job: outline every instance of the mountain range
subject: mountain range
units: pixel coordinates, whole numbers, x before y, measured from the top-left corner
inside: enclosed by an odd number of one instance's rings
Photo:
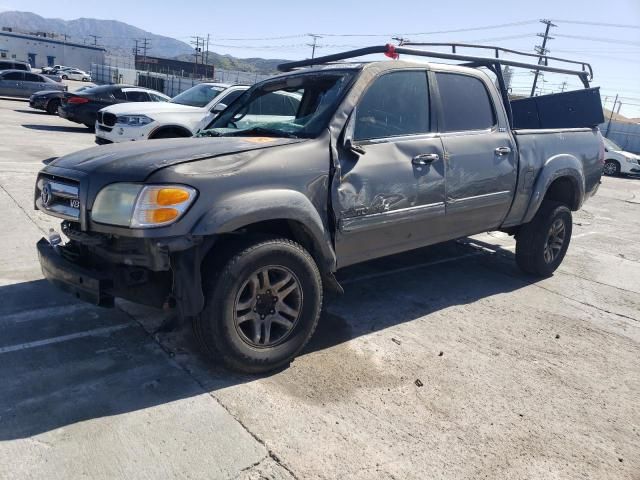
[[[131,59],[136,39],[147,38],[151,46],[147,53],[151,56],[174,58],[192,62],[194,49],[189,44],[173,38],[152,33],[120,21],[83,18],[72,20],[45,18],[31,12],[9,11],[0,12],[0,27],[10,27],[19,32],[32,33],[41,32],[49,34],[53,33],[60,36],[67,35],[68,41],[93,44],[96,40],[91,36],[97,36],[97,44],[106,47],[108,56]],[[276,66],[287,60],[275,59],[249,58],[245,59],[237,58],[230,55],[223,55],[209,51],[209,63],[219,68],[269,74],[276,71]]]

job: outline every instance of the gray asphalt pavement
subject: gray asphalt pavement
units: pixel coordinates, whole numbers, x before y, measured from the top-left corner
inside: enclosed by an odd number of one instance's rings
[[[0,208],[4,217],[0,269],[0,479],[58,478],[311,479],[640,479],[640,178],[605,178],[599,192],[574,217],[574,236],[565,262],[552,278],[540,281],[521,275],[513,261],[514,239],[496,232],[355,266],[339,273],[347,294],[328,303],[316,334],[306,351],[285,370],[261,377],[236,375],[206,361],[199,352],[187,326],[172,333],[153,334],[167,314],[122,301],[113,309],[102,309],[79,303],[44,282],[34,248],[38,239],[58,222],[33,210],[33,184],[43,161],[93,145],[93,134],[81,126],[30,109],[24,102],[0,100]]]

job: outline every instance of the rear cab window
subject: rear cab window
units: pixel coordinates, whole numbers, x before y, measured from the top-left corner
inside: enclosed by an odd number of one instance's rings
[[[478,78],[464,74],[435,72],[441,104],[441,124],[439,130],[443,132],[453,132],[475,130],[485,130],[493,128],[496,123],[496,116],[494,107],[485,84]]]
[[[150,101],[150,97],[146,91],[138,90],[123,90],[127,100],[131,102],[145,102]]]

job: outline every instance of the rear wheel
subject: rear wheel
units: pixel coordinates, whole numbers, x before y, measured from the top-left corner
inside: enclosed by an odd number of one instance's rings
[[[256,242],[234,254],[231,259],[214,273],[205,292],[207,298],[205,309],[194,321],[194,331],[207,353],[222,360],[230,369],[250,373],[261,373],[281,367],[289,363],[304,347],[314,332],[319,318],[322,301],[322,283],[320,273],[313,259],[306,250],[298,244],[286,239],[275,239]]]
[[[618,176],[620,173],[620,165],[617,161],[613,160],[606,160],[603,168],[603,172],[605,175],[612,176]]]
[[[519,267],[525,272],[533,275],[545,277],[550,276],[560,265],[565,255],[569,245],[572,232],[572,218],[570,209],[562,204],[550,201],[544,201],[531,222],[522,226],[516,236],[516,261]]]
[[[68,80],[68,76],[66,75],[62,75],[61,79],[62,78],[64,80]]]
[[[56,115],[58,111],[58,109],[60,105],[60,100],[58,99],[52,99],[47,103],[46,108],[47,113],[51,115]]]

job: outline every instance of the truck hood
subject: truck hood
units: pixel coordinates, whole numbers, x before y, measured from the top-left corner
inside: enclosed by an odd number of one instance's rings
[[[209,158],[234,154],[302,142],[303,139],[264,137],[223,137],[205,138],[181,138],[114,144],[95,147],[83,150],[58,158],[45,167],[44,172],[50,167],[57,167],[79,171],[92,175],[102,175],[116,181],[143,181],[151,174],[159,169],[183,163]]]
[[[205,114],[209,112],[206,108],[196,107],[174,103],[166,102],[132,102],[113,105],[105,108],[101,111],[111,113],[117,115],[140,115],[142,114],[150,116],[155,113],[196,113]]]

